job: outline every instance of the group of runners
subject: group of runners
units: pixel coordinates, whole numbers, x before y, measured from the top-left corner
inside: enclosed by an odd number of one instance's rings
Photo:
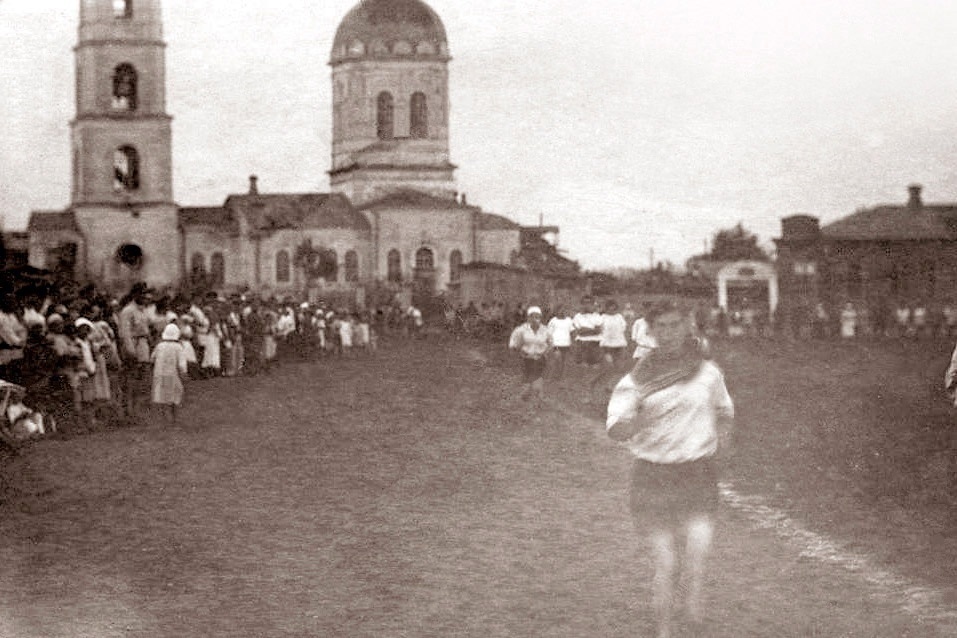
[[[714,535],[714,512],[719,502],[718,477],[720,459],[730,452],[734,409],[721,369],[710,359],[707,341],[698,333],[693,311],[674,301],[659,305],[645,316],[626,317],[612,301],[599,308],[594,299],[584,298],[579,312],[570,318],[560,310],[545,323],[541,307],[528,307],[526,321],[512,331],[508,346],[521,355],[524,394],[533,393],[543,402],[546,361],[553,355],[556,369],[561,372],[570,349],[584,366],[606,366],[607,371],[620,377],[607,399],[605,427],[609,437],[624,446],[634,458],[630,479],[629,507],[640,534],[646,538],[653,563],[652,594],[658,638],[673,636],[678,610],[684,613],[683,623],[694,633],[706,633],[703,587],[706,561]],[[600,373],[592,378],[591,390],[604,393]]]

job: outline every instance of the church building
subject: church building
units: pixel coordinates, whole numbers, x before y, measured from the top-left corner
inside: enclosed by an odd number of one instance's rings
[[[459,195],[449,149],[449,46],[440,16],[420,0],[362,0],[340,22],[331,52],[333,118],[330,192],[271,193],[250,175],[248,192],[228,195],[221,207],[188,207],[174,203],[172,183],[171,116],[167,113],[165,51],[160,0],[82,0],[76,58],[76,115],[72,122],[72,201],[64,211],[33,211],[28,225],[30,265],[55,270],[117,290],[141,280],[158,287],[203,282],[216,289],[248,289],[272,294],[299,293],[308,287],[342,290],[378,285],[439,291],[452,289],[468,264],[491,264],[518,267],[523,228],[504,216],[488,213]]]

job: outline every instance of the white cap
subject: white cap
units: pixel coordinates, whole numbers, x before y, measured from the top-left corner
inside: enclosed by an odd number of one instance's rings
[[[536,306],[532,306],[527,309],[527,313],[525,313],[529,316],[533,314],[537,314],[541,316],[542,315],[542,311],[540,307]]]
[[[181,335],[179,329],[175,323],[169,323],[164,329],[162,336],[162,340],[167,341],[178,341]]]

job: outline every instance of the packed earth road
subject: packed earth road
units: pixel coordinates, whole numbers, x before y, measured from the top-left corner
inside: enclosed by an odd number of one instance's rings
[[[152,421],[70,438],[39,441],[3,463],[0,638],[407,636],[633,637],[653,634],[649,586],[651,564],[626,508],[629,456],[604,436],[598,402],[575,400],[581,372],[573,368],[565,380],[549,380],[550,405],[536,412],[514,399],[518,369],[497,346],[432,337],[417,342],[394,340],[367,358],[285,363],[266,376],[191,382],[178,426]],[[801,430],[757,435],[750,424],[777,386],[753,387],[775,367],[755,369],[753,358],[767,354],[719,349],[718,356],[744,419],[738,452],[725,468],[721,510],[708,581],[708,637],[922,637],[957,635],[957,599],[945,569],[909,569],[950,559],[928,539],[916,545],[913,560],[893,563],[899,546],[882,532],[863,495],[838,502],[843,520],[816,516],[814,499],[823,493],[778,466],[790,453],[757,450],[793,445],[796,460],[820,451],[795,439]],[[805,500],[781,497],[790,489]],[[779,419],[802,419],[791,410]]]

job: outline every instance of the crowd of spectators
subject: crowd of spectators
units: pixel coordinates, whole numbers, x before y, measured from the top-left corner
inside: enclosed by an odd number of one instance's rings
[[[728,311],[715,306],[704,312],[699,313],[698,322],[702,330],[711,336],[781,336],[824,339],[831,338],[895,338],[918,339],[941,338],[948,339],[957,338],[957,304],[949,303],[900,302],[895,304],[866,303],[848,301],[835,304],[820,303],[779,309],[771,314],[765,306],[745,304]]]
[[[137,283],[122,297],[111,296],[90,286],[70,291],[28,286],[16,293],[8,291],[0,297],[0,379],[5,387],[21,390],[15,403],[45,416],[48,430],[70,433],[90,431],[104,425],[132,424],[146,416],[150,404],[178,405],[183,397],[174,377],[197,381],[218,377],[252,376],[267,373],[283,361],[322,358],[347,358],[367,356],[377,348],[379,335],[393,333],[413,337],[421,334],[425,322],[418,308],[393,303],[370,309],[339,308],[322,301],[313,302],[235,294],[228,296],[212,293],[190,296],[152,289]],[[0,418],[7,431],[23,415],[6,405]]]

